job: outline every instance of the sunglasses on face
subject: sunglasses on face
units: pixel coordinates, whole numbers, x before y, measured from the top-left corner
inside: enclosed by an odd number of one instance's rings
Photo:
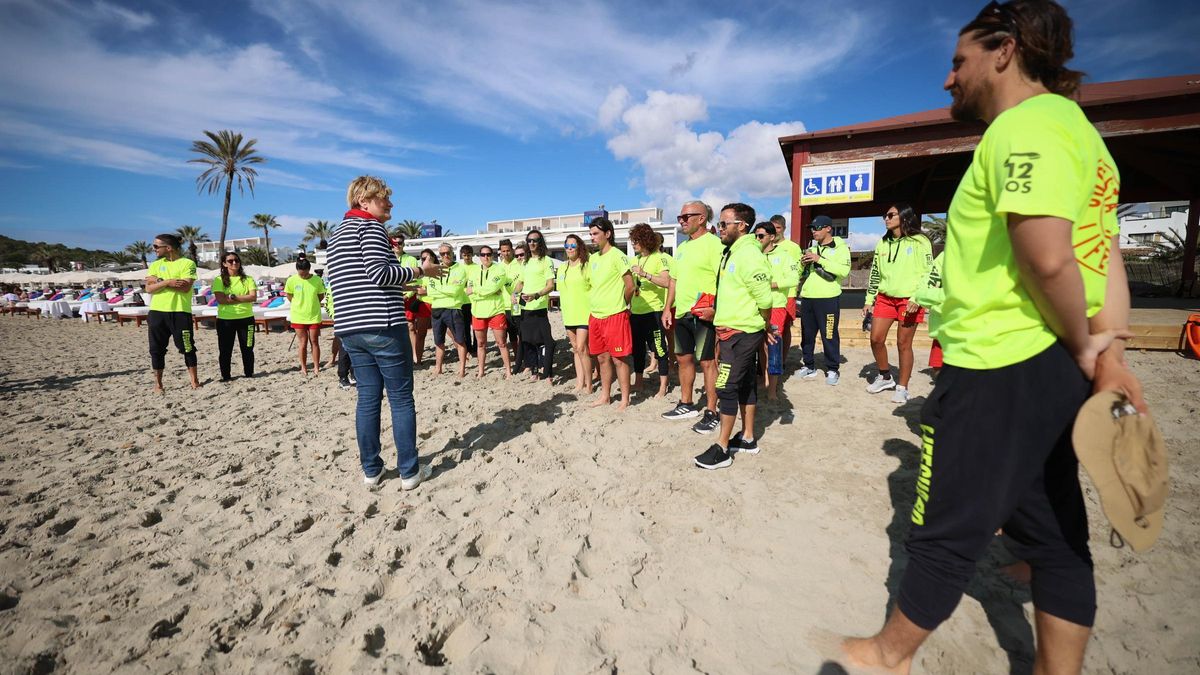
[[[240,265],[242,261],[234,259],[230,259],[225,261],[225,264],[232,265],[236,264]]]
[[[720,229],[724,229],[731,226],[741,223],[745,223],[745,221],[737,220],[732,221],[718,221],[717,225]]]
[[[702,216],[705,214],[697,213],[687,213],[685,214],[681,214],[677,216],[677,222],[683,223],[689,220],[690,218],[698,216]]]
[[[578,247],[577,246],[576,244],[566,244],[568,245],[564,245],[564,249],[567,250],[574,250]]]
[[[526,243],[529,244],[538,244],[542,243],[543,240],[539,238],[529,238],[531,239],[526,239]]]
[[[896,212],[889,212],[882,217],[885,221],[898,217],[899,214]]]
[[[524,253],[517,253],[516,252],[515,257],[519,258],[523,258],[527,255]]]
[[[493,252],[491,251],[481,251],[479,254],[480,257],[489,257],[493,256]]]
[[[765,233],[757,233],[756,232],[755,237],[760,240],[768,238],[771,235],[769,235]]]

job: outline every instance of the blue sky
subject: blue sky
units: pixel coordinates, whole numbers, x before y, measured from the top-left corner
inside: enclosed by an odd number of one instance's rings
[[[486,220],[579,212],[603,203],[612,209],[654,204],[672,215],[685,198],[700,196],[715,204],[741,198],[765,214],[788,211],[788,179],[776,137],[947,105],[942,86],[957,30],[983,3],[794,2],[535,2],[508,3],[480,0],[410,3],[379,0],[216,0],[212,2],[0,0],[0,234],[112,250],[185,224],[200,226],[215,240],[220,230],[221,199],[197,192],[189,147],[205,130],[232,129],[256,140],[266,162],[253,197],[234,195],[228,237],[254,235],[246,223],[256,213],[273,213],[284,225],[272,238],[294,244],[308,220],[339,220],[344,210],[344,185],[357,174],[382,175],[395,190],[394,219],[437,220],[460,234],[482,229]],[[1200,14],[1171,1],[1084,0],[1064,3],[1076,22],[1076,66],[1094,82],[1200,72]],[[863,219],[852,226],[861,235],[881,233],[879,221]]]

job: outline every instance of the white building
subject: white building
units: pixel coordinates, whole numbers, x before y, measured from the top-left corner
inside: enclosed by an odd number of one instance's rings
[[[509,239],[515,246],[524,241],[525,232],[536,227],[543,234],[550,257],[560,261],[565,259],[564,241],[569,234],[579,235],[589,247],[591,242],[588,228],[582,224],[582,213],[579,218],[570,225],[543,228],[535,224],[519,230],[504,230],[468,235],[457,235],[439,238],[409,239],[404,243],[406,252],[416,257],[424,247],[435,250],[444,242],[452,247],[457,258],[459,247],[468,243],[477,253],[481,245],[487,244],[497,250],[501,239]],[[665,223],[661,221],[661,209],[652,209],[659,218],[653,221],[638,220],[618,222],[614,220],[615,245],[632,256],[632,248],[628,238],[629,229],[640,222],[645,222],[656,232],[663,235],[664,240],[663,251],[673,253],[677,244],[678,230],[675,222]],[[539,219],[519,219],[515,220],[489,222],[489,228],[494,223],[528,223]]]
[[[521,233],[532,229],[547,230],[582,228],[585,220],[586,213],[491,221],[487,223],[486,232],[491,233]],[[621,224],[635,224],[641,222],[662,222],[662,209],[654,207],[645,207],[632,209],[608,211],[608,217],[615,226]]]
[[[227,250],[242,251],[250,247],[266,248],[266,241],[265,237],[242,237],[244,238],[226,239],[225,244]],[[219,242],[215,241],[197,243],[197,263],[212,263],[218,261],[218,250]],[[285,260],[295,253],[295,248],[288,246],[273,245],[272,250],[272,255],[275,261]]]
[[[1142,205],[1135,212],[1124,215],[1119,220],[1119,242],[1122,248],[1148,248],[1157,243],[1168,243],[1164,233],[1171,231],[1181,239],[1185,236],[1188,210],[1188,201],[1171,201],[1169,202],[1154,202]]]

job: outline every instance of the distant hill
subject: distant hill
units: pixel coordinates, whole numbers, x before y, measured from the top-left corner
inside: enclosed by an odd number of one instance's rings
[[[20,267],[27,264],[46,266],[48,262],[53,261],[53,267],[57,270],[65,269],[72,261],[84,262],[87,267],[92,268],[107,262],[131,262],[134,258],[123,252],[116,252],[69,247],[60,243],[29,242],[0,235],[0,267]]]

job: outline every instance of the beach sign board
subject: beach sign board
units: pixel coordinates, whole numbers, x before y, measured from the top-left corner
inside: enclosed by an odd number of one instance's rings
[[[816,165],[803,165],[801,169],[800,190],[800,205],[805,206],[872,201],[874,182],[874,160]]]

